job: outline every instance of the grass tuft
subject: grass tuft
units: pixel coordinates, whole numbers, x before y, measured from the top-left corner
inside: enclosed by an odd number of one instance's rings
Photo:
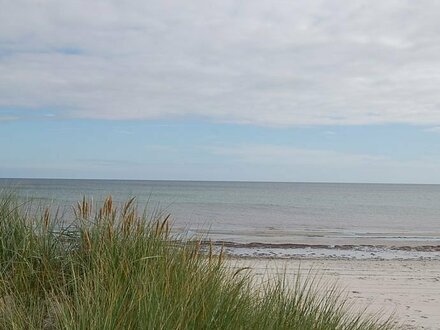
[[[391,322],[381,322],[376,318],[350,311],[345,300],[336,287],[326,288],[329,294],[319,295],[320,287],[314,276],[297,282],[293,287],[286,284],[287,279],[283,278],[256,286],[246,268],[233,271],[225,266],[223,249],[217,255],[210,244],[207,253],[202,252],[200,241],[180,241],[170,236],[169,216],[156,216],[151,219],[139,213],[134,197],[118,207],[109,196],[96,211],[92,202],[85,198],[75,206],[73,223],[65,227],[57,213],[46,207],[39,212],[31,212],[10,194],[0,198],[0,329],[257,329],[392,329]]]

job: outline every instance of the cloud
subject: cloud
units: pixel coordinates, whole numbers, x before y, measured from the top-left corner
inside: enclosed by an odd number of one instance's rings
[[[231,166],[244,168],[241,179],[246,178],[253,181],[257,176],[259,180],[280,181],[316,181],[349,182],[427,183],[440,182],[438,171],[440,164],[440,158],[430,157],[422,157],[418,159],[397,160],[385,155],[358,153],[341,152],[330,150],[294,148],[289,146],[271,145],[256,145],[249,144],[230,147],[211,147],[210,152],[218,156],[235,160]]]
[[[277,164],[285,166],[290,164],[313,165],[325,166],[336,165],[340,167],[351,166],[354,164],[381,163],[390,161],[387,157],[367,154],[355,154],[338,152],[329,150],[311,149],[295,148],[287,146],[271,145],[240,145],[240,146],[221,148],[212,148],[212,153],[230,157],[234,157],[243,161],[256,164]]]
[[[424,129],[425,132],[438,133],[440,133],[440,126],[435,126],[437,127],[432,127]]]
[[[120,120],[133,119],[147,120],[151,119],[202,118],[213,121],[260,125],[348,125],[393,123],[440,124],[440,60],[440,3],[436,1],[276,1],[240,2],[229,0],[179,2],[134,0],[130,1],[64,1],[48,0],[36,1],[16,0],[3,3],[0,19],[0,109],[23,108],[36,112],[51,108],[60,117]]]

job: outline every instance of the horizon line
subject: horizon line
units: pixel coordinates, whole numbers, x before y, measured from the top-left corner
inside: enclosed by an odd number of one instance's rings
[[[190,182],[235,183],[275,183],[298,184],[360,184],[383,185],[440,185],[440,183],[428,183],[406,182],[371,182],[335,181],[281,181],[259,180],[211,180],[189,179],[135,179],[113,178],[70,178],[60,177],[56,178],[40,177],[0,177],[0,180],[49,180],[94,181],[139,181],[162,182]]]

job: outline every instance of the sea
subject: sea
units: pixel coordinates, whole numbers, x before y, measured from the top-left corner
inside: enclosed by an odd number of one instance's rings
[[[0,191],[13,192],[22,200],[32,200],[32,205],[50,205],[64,210],[67,222],[71,216],[72,206],[85,196],[98,204],[110,194],[117,203],[121,203],[134,196],[139,208],[151,213],[158,212],[171,215],[174,234],[181,239],[194,239],[211,240],[217,247],[223,246],[227,253],[239,257],[278,258],[404,259],[440,259],[440,185],[396,184],[244,182],[112,180],[22,179],[0,179]]]

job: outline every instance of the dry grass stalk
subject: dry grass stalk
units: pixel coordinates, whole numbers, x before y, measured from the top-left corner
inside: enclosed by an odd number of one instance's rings
[[[92,242],[91,244],[91,242],[89,230],[86,228],[82,230],[83,245],[85,250],[87,251],[91,251]]]
[[[43,214],[43,222],[44,230],[48,230],[48,229],[50,222],[50,209],[47,207],[46,207]]]
[[[157,220],[155,223],[155,237],[168,237],[169,233],[169,227],[168,223],[170,216],[170,214],[168,214],[164,219],[163,221]]]
[[[134,222],[137,216],[136,215],[135,210],[131,210],[129,213],[123,214],[122,225],[122,230],[124,234],[125,235],[126,235],[130,234],[132,225]]]
[[[134,197],[133,197],[127,201],[124,205],[122,214],[123,216],[124,218],[125,216],[130,209],[133,204],[134,203],[136,198]]]
[[[92,210],[92,207],[91,202],[87,201],[85,196],[84,195],[82,201],[77,203],[76,208],[72,209],[74,210],[75,217],[78,219],[82,219],[87,220],[90,218]]]

